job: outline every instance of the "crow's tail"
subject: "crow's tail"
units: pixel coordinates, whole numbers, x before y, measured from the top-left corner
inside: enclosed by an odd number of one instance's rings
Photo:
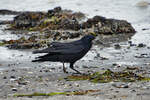
[[[43,62],[39,59],[37,60],[32,60],[32,62]]]
[[[41,50],[37,50],[32,52],[33,54],[42,53],[46,53]]]
[[[33,59],[32,62],[38,62],[51,61],[58,61],[58,59],[59,59],[57,55],[47,54],[45,55],[37,57],[34,61]]]

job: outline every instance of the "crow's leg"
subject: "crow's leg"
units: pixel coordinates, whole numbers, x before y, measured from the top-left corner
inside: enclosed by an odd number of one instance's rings
[[[63,61],[63,69],[64,73],[68,73],[66,70],[64,63]]]
[[[75,71],[79,74],[80,74],[82,73],[77,70],[75,69],[74,68],[73,64],[75,63],[70,63],[70,68]]]

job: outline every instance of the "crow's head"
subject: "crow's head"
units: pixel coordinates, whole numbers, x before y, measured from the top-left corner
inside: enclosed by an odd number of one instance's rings
[[[91,41],[95,39],[95,36],[91,35],[85,35],[84,38],[83,36],[81,40],[87,43],[93,42]]]

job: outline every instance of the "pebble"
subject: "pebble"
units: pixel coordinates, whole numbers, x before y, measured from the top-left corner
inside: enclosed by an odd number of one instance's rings
[[[129,88],[129,85],[131,84],[121,83],[112,83],[112,87],[113,86],[117,88]]]
[[[6,75],[5,77],[4,75],[3,79],[7,79]]]
[[[15,71],[15,69],[10,70],[13,71]]]
[[[26,84],[30,82],[25,81],[25,82],[18,81],[18,84],[21,85],[28,85]]]
[[[73,84],[77,87],[81,86],[77,83]]]
[[[136,46],[136,44],[133,44],[132,41],[128,41],[129,45],[132,46]]]
[[[119,44],[115,44],[114,47],[116,49],[121,49],[121,46]]]
[[[144,28],[141,30],[146,31],[144,30],[149,30],[149,28]]]
[[[45,70],[42,71],[46,72],[51,72],[51,70],[45,69]]]
[[[17,77],[13,76],[11,76],[9,77],[15,79]]]
[[[140,45],[139,43],[137,47],[145,47],[146,45],[142,43],[140,43]]]
[[[109,60],[109,58],[103,57],[101,57],[101,60]]]
[[[129,88],[129,85],[128,84],[124,84],[119,87],[123,88]]]
[[[136,92],[136,90],[132,89],[134,90],[129,91],[132,92]]]
[[[12,88],[12,89],[13,92],[17,92],[18,91],[17,88]]]
[[[41,72],[42,72],[42,70],[38,71]]]

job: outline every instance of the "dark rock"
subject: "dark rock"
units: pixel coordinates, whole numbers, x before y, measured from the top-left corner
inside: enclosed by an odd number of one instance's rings
[[[18,84],[21,85],[27,85],[27,82],[22,81],[18,81]]]
[[[41,69],[39,72],[43,72]]]
[[[71,15],[74,16],[74,18],[75,18],[79,21],[85,18],[85,14],[81,12],[76,12]]]
[[[115,49],[120,49],[122,47],[118,44],[116,44],[114,45]]]
[[[54,10],[54,12],[60,12],[62,10],[61,7],[55,7]]]
[[[11,33],[19,34],[23,34],[24,33],[28,35],[26,38],[21,38],[17,40],[4,41],[4,43],[8,48],[13,49],[23,49],[40,48],[48,45],[49,40],[58,40],[56,41],[63,40],[77,38],[81,36],[86,34],[93,33],[101,35],[115,34],[130,33],[135,33],[135,31],[133,27],[132,27],[130,23],[124,20],[109,19],[101,16],[93,16],[95,17],[89,19],[85,22],[80,22],[82,18],[86,18],[84,14],[80,12],[77,12],[73,13],[73,12],[68,10],[64,10],[63,11],[61,7],[56,7],[56,8],[48,10],[48,12],[22,12],[18,13],[18,14],[10,24],[11,27],[9,29],[16,31]],[[106,38],[104,42],[103,40],[102,43],[100,43],[100,41],[97,42],[97,44],[104,44],[106,40],[110,41],[111,42],[118,39],[107,38],[109,39]],[[39,33],[27,34],[32,31],[40,31]],[[18,31],[20,32],[15,32]]]
[[[144,28],[141,30],[146,31],[144,30],[149,30],[150,28]]]
[[[50,17],[54,16],[54,11],[52,10],[48,10],[48,14],[47,12],[48,17]]]
[[[113,63],[112,66],[117,66],[119,64]]]
[[[17,88],[12,88],[12,89],[13,92],[17,92],[18,91]]]
[[[13,71],[17,71],[14,69],[10,70]]]
[[[4,75],[3,79],[7,79],[6,75],[5,77]]]
[[[119,33],[135,33],[135,29],[132,27],[130,23],[124,20],[108,19],[104,18],[106,17],[98,16],[94,16],[93,18],[89,19],[85,22],[82,24],[82,28],[84,29],[88,28],[97,27],[98,31],[98,34],[112,34],[116,33],[114,34]]]
[[[93,19],[94,22],[98,23],[100,21],[101,22],[105,22],[106,20],[106,18],[102,16],[94,16]]]
[[[9,77],[15,79],[17,77],[13,76],[11,76]]]
[[[14,18],[13,27],[19,29],[24,29],[36,26],[38,23],[39,25],[39,21],[44,18],[45,14],[46,13],[40,12],[25,12],[27,13],[22,13],[17,16]]]
[[[147,49],[150,49],[150,47],[147,47]]]
[[[9,10],[5,9],[1,9],[0,11],[0,15],[15,15],[20,13],[20,12]]]
[[[149,55],[145,53],[137,55],[134,57],[139,58],[150,58],[150,55]]]
[[[129,45],[132,46],[136,46],[136,44],[133,44],[132,41],[128,41]]]
[[[103,60],[109,60],[109,58],[104,57],[100,57],[102,61]]]
[[[48,17],[52,17],[53,16],[57,13],[61,12],[62,11],[61,7],[56,7],[53,9],[48,10],[48,14],[47,12]]]
[[[140,43],[140,45],[139,43],[137,47],[145,47],[146,45],[142,43]]]
[[[80,26],[77,20],[75,19],[77,18],[71,18],[73,19],[64,18],[66,19],[62,19],[60,23],[60,27],[65,30],[67,29],[76,30],[76,31],[80,29]]]
[[[46,72],[50,72],[50,70],[46,69],[42,71]]]
[[[114,83],[111,85],[117,88],[129,88],[129,85],[131,84],[124,84],[118,83]]]

